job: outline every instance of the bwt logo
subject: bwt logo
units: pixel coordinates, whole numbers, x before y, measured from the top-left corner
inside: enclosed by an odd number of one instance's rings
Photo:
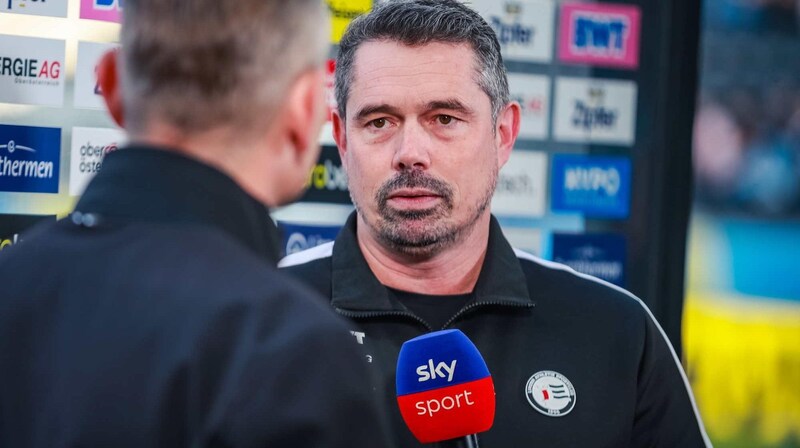
[[[435,365],[433,360],[429,358],[428,363],[417,367],[416,372],[419,376],[418,381],[423,382],[430,380],[434,380],[439,377],[443,378],[447,378],[447,382],[452,382],[457,360],[453,360],[450,364],[444,362],[440,362]]]
[[[574,52],[602,56],[610,55],[615,56],[623,56],[626,52],[626,45],[630,27],[630,23],[627,17],[615,14],[590,13],[582,12],[574,15],[572,19],[574,34],[571,38],[571,45]]]
[[[123,10],[123,6],[124,0],[93,0],[93,8],[96,10],[102,10],[106,11],[115,10]]]
[[[564,181],[564,186],[567,191],[576,191],[580,190],[587,191],[603,192],[609,197],[614,196],[619,192],[621,184],[621,177],[619,171],[615,168],[611,167],[606,169],[598,167],[587,168],[581,167],[573,167],[566,170]]]
[[[491,25],[495,31],[500,44],[505,46],[510,44],[529,45],[532,43],[535,32],[533,28],[524,26],[517,22],[511,23],[507,23],[497,16],[490,17]]]
[[[46,79],[59,79],[61,72],[61,62],[57,61],[44,61],[40,67],[38,59],[9,58],[0,56],[0,75],[5,76],[9,76]]]

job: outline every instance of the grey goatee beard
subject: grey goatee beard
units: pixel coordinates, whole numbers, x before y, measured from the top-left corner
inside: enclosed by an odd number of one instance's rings
[[[489,205],[496,186],[498,170],[494,170],[486,190],[478,203],[470,207],[469,218],[463,223],[455,223],[450,220],[454,207],[453,199],[454,195],[453,188],[445,182],[418,169],[401,171],[382,185],[374,194],[378,210],[378,221],[370,224],[365,217],[364,221],[372,229],[379,240],[391,250],[403,254],[418,257],[428,257],[454,245],[470,232]],[[427,190],[440,197],[441,201],[432,208],[420,210],[397,210],[388,205],[389,196],[395,191],[404,188],[419,188]],[[357,202],[351,192],[351,197],[358,213],[364,216]]]

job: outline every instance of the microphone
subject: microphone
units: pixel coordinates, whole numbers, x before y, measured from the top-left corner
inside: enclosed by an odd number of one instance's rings
[[[404,421],[416,438],[423,444],[441,442],[440,446],[472,448],[478,448],[477,434],[492,428],[495,412],[495,395],[493,382],[485,362],[475,345],[460,330],[452,329],[429,333],[405,342],[401,348],[398,360],[396,382],[398,404]]]

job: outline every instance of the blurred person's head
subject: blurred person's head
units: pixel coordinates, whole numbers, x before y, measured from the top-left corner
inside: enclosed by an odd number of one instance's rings
[[[127,131],[132,142],[173,148],[217,167],[232,177],[248,192],[263,202],[272,205],[284,203],[299,194],[318,155],[317,137],[326,111],[324,99],[324,64],[327,53],[328,18],[322,0],[240,0],[236,1],[198,0],[126,0],[121,36],[121,51],[104,56],[98,71],[100,85],[111,115]]]
[[[737,180],[740,176],[744,157],[744,134],[731,112],[714,100],[707,100],[700,103],[695,117],[693,141],[693,165],[697,183],[713,196],[728,197],[733,194]]]
[[[353,21],[340,42],[335,85],[338,109],[334,114],[334,134],[348,177],[351,196],[358,212],[360,233],[366,231],[369,237],[393,252],[418,257],[428,257],[462,241],[482,222],[488,232],[489,206],[500,168],[507,161],[519,129],[520,107],[509,99],[507,78],[495,32],[478,13],[458,2],[451,0],[413,0],[387,2]]]

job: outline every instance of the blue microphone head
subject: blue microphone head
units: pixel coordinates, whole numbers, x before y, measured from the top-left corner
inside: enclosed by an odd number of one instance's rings
[[[454,385],[482,379],[490,376],[487,366],[479,351],[462,331],[455,329],[429,333],[407,341],[402,346],[398,357],[396,383],[397,395],[405,395]]]
[[[434,332],[409,340],[403,344],[398,359],[396,381],[398,405],[404,420],[411,431],[421,443],[430,443],[453,439],[485,431],[492,427],[495,410],[495,397],[492,379],[485,362],[474,344],[458,329]]]

